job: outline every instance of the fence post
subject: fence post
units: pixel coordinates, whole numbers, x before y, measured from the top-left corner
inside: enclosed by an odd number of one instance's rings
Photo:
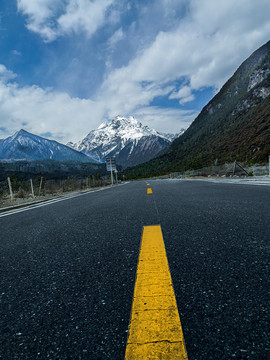
[[[236,169],[236,163],[237,163],[235,159],[233,169],[233,175],[235,175]]]
[[[43,177],[41,177],[40,183],[38,196],[40,197],[42,185]]]
[[[11,200],[12,202],[14,198],[13,196],[12,187],[10,177],[7,178],[7,179],[9,187],[10,194]]]
[[[33,184],[32,179],[30,179],[31,189],[33,198],[35,198],[34,193]]]

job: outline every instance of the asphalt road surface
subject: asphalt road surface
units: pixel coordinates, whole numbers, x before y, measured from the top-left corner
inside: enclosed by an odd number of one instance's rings
[[[4,360],[45,359],[124,359],[136,274],[137,265],[143,226],[160,224],[161,226],[189,360],[249,359],[270,360],[269,272],[270,212],[270,187],[264,186],[240,185],[192,181],[150,180],[151,194],[147,194],[146,181],[133,182],[27,210],[23,210],[7,216],[0,215],[1,312],[0,316],[1,328],[0,358]]]

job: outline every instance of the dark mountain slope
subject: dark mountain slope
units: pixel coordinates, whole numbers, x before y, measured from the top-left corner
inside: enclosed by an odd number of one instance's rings
[[[146,176],[201,167],[211,165],[218,159],[219,163],[236,160],[251,162],[266,162],[270,149],[270,42],[268,42],[249,57],[238,69],[222,88],[218,94],[207,104],[185,133],[175,140],[164,155],[127,171],[127,176]]]

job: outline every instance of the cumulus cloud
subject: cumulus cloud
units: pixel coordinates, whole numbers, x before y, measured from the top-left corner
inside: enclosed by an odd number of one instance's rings
[[[23,14],[27,16],[27,28],[32,31],[39,34],[45,41],[49,42],[55,40],[57,37],[72,33],[84,33],[89,37],[93,35],[96,31],[104,22],[107,9],[115,0],[66,0],[17,0],[17,6],[19,11]]]
[[[72,32],[78,33],[84,31],[89,37],[96,31],[99,26],[101,26],[105,19],[105,14],[107,9],[113,2],[113,0],[98,0],[94,1],[84,0],[70,0],[67,6],[65,13],[58,18],[57,22],[61,32],[66,33]]]
[[[121,78],[116,78],[116,83],[110,82],[109,85],[106,81],[103,85],[103,88],[101,94],[98,98],[98,102],[103,102],[107,109],[108,116],[111,117],[115,114],[121,113],[124,114],[129,114],[133,112],[140,107],[148,105],[152,99],[158,96],[164,96],[174,89],[172,86],[167,86],[163,87],[158,84],[151,83],[142,85],[141,83],[132,81],[125,80],[125,76],[126,75],[122,74]]]
[[[193,95],[189,86],[184,86],[178,91],[176,92],[175,90],[174,92],[170,94],[169,99],[180,99],[179,102],[180,104],[184,104],[188,102],[193,101],[195,98],[194,93]]]
[[[184,79],[185,88],[174,92],[169,99],[179,98],[181,105],[194,99],[193,91],[208,87],[219,89],[248,55],[269,39],[270,27],[270,1],[260,0],[258,4],[251,0],[228,0],[216,3],[211,0],[190,0],[187,14],[179,23],[177,27],[169,31],[163,31],[158,34],[152,44],[130,61],[128,65],[114,70],[107,75],[100,92],[100,97],[105,97],[110,104],[129,109],[147,105],[157,96],[169,94],[171,90],[166,84]]]
[[[97,127],[104,115],[104,110],[102,106],[90,100],[75,98],[71,98],[67,93],[61,92],[56,92],[51,89],[43,89],[37,86],[25,87],[20,87],[15,83],[5,83],[0,80],[0,116],[3,127],[2,132],[0,128],[0,138],[9,135],[22,128],[24,128],[36,134],[53,133],[53,138],[65,143],[71,140],[76,141],[80,140],[88,133],[90,129]],[[8,128],[8,134],[4,131]],[[0,65],[0,72],[2,67]]]
[[[0,64],[0,81],[5,82],[6,82],[15,78],[16,78],[17,75],[13,73],[13,72],[9,70],[2,64]]]
[[[17,83],[8,81],[3,81],[0,76],[0,117],[2,120],[0,130],[0,138],[6,137],[22,128],[34,133],[52,138],[64,143],[81,140],[89,131],[98,127],[102,121],[107,118],[111,119],[120,112],[125,115],[132,114],[144,123],[154,128],[159,131],[168,132],[178,132],[183,128],[187,128],[192,120],[196,117],[197,112],[191,110],[187,111],[179,109],[166,109],[156,106],[141,106],[134,111],[134,106],[139,103],[143,103],[149,96],[143,94],[141,99],[135,99],[125,107],[120,104],[107,103],[105,99],[96,100],[73,98],[64,92],[57,92],[50,89],[43,89],[37,86],[19,87]],[[153,88],[149,85],[145,87],[145,92],[151,94],[151,91],[162,94],[162,90]],[[9,73],[7,69],[0,64],[0,71]],[[171,89],[164,89],[164,93],[168,93]],[[12,78],[17,75],[13,74]]]
[[[17,0],[17,5],[18,11],[27,16],[27,27],[29,30],[39,34],[47,41],[53,41],[57,36],[57,32],[56,25],[54,17],[57,10],[61,3],[61,0]]]
[[[133,113],[135,117],[143,123],[161,132],[167,132],[178,133],[182,129],[187,129],[192,121],[195,119],[198,114],[198,111],[191,110],[187,110],[172,108],[163,108],[159,106],[147,106],[139,109]]]

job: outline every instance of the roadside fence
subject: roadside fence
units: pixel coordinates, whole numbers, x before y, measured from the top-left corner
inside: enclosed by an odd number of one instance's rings
[[[79,179],[70,178],[59,180],[61,179],[54,180],[41,177],[35,179],[25,180],[21,180],[14,177],[9,177],[4,181],[0,181],[0,207],[5,203],[10,202],[12,203],[21,200],[29,200],[37,198],[57,196],[68,192],[79,191],[111,185],[109,177],[90,176],[85,178]]]

